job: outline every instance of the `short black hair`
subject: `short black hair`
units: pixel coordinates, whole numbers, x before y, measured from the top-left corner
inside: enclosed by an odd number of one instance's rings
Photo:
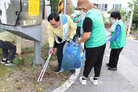
[[[58,13],[51,13],[48,17],[48,21],[52,20],[54,18],[56,22],[57,20],[57,23],[60,19],[60,17]]]
[[[114,19],[118,18],[119,21],[121,18],[120,12],[118,11],[114,11],[111,13],[111,17],[116,18]]]

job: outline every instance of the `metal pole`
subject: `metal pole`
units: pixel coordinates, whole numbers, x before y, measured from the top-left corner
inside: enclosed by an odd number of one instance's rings
[[[130,32],[131,24],[132,26],[133,15],[134,11],[133,13],[134,8],[134,4],[131,11],[131,14],[129,26],[127,36],[129,36]]]
[[[64,7],[64,14],[66,14],[66,0],[64,0],[64,5],[63,3]]]
[[[34,58],[33,62],[34,66],[36,64],[42,64],[43,66],[44,62],[43,59],[41,57],[41,46],[40,42],[36,41],[34,41]]]
[[[64,10],[64,1],[63,0],[59,0],[59,15],[60,13],[63,14]]]

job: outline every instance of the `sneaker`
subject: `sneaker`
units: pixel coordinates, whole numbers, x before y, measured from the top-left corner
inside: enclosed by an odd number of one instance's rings
[[[76,72],[76,70],[74,69],[70,71],[72,72],[70,73],[75,74]]]
[[[98,85],[99,83],[97,78],[90,77],[90,81],[95,85]]]
[[[4,64],[8,61],[6,60],[1,60],[0,64],[1,63],[2,64]]]
[[[8,61],[4,64],[7,66],[13,66],[14,64],[13,65],[11,61],[8,62]]]
[[[86,85],[86,79],[82,78],[81,76],[79,79],[79,80],[82,85]]]
[[[57,69],[53,71],[57,74],[61,72],[62,72],[64,71],[57,68]]]
[[[115,71],[117,71],[117,67],[108,67],[108,70]]]
[[[106,66],[109,67],[110,67],[109,63],[106,63]]]

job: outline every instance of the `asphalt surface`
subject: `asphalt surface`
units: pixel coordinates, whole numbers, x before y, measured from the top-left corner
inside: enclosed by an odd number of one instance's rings
[[[110,51],[109,47],[109,43],[107,44],[104,57],[101,71],[101,75],[99,79],[99,85],[95,87],[89,79],[88,77],[87,81],[87,85],[85,86],[80,84],[79,79],[80,76],[82,76],[83,68],[82,66],[82,68],[79,76],[76,80],[74,84],[64,92],[138,92],[138,41],[130,40],[132,39],[127,39],[127,43],[126,47],[122,50],[119,61],[118,66],[118,70],[116,71],[112,71],[108,70],[106,64],[109,60]],[[93,70],[92,70],[89,76],[89,77],[94,76]]]

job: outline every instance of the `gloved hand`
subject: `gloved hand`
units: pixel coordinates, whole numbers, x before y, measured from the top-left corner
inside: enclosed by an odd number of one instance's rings
[[[73,38],[68,38],[70,39],[66,42],[71,43],[72,39]]]
[[[52,54],[54,49],[53,47],[50,47],[49,52],[49,54]]]
[[[75,45],[75,47],[78,47],[80,44],[78,40]]]
[[[109,39],[106,44],[110,43]]]

